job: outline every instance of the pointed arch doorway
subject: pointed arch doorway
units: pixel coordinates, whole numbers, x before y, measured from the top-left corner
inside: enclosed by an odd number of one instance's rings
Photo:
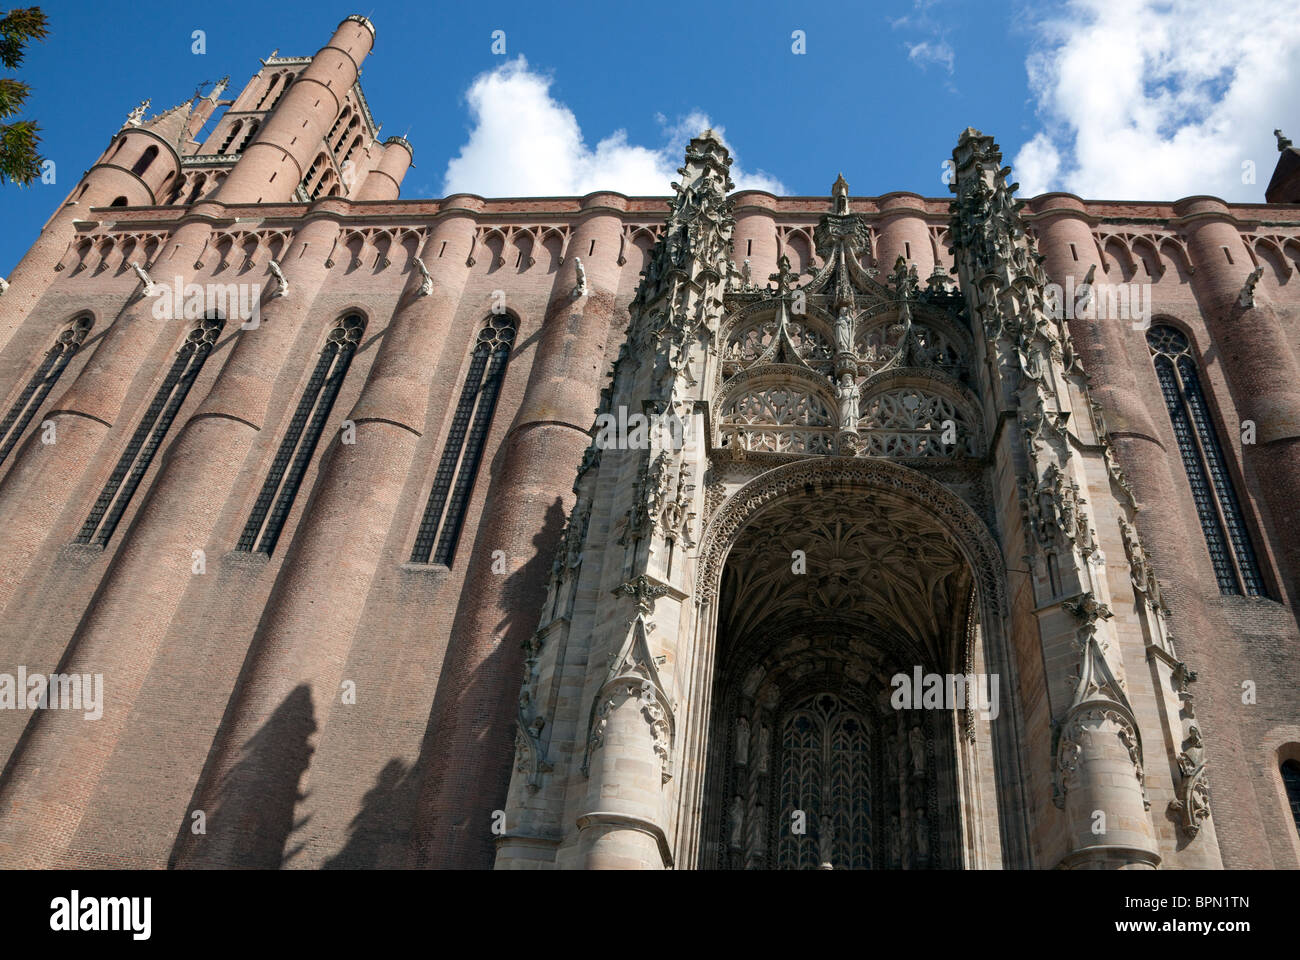
[[[708,707],[694,718],[699,773],[687,787],[698,799],[699,816],[681,832],[685,860],[710,869],[916,869],[1024,865],[1027,855],[1013,679],[1004,652],[1005,594],[1001,559],[984,523],[955,494],[914,470],[885,461],[836,459],[789,463],[761,475],[737,491],[710,520],[702,546],[698,585],[701,599],[696,689]],[[998,716],[979,710],[961,686],[945,703],[900,708],[892,677],[973,676],[998,685]]]

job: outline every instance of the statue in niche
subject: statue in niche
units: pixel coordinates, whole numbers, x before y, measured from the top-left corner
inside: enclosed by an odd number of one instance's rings
[[[916,845],[919,859],[926,860],[929,856],[929,828],[925,811],[919,808],[916,813],[915,825]]]
[[[888,845],[891,866],[902,866],[901,855],[901,835],[899,817],[895,814],[891,818],[888,830]]]
[[[729,812],[730,822],[730,836],[729,843],[731,850],[740,851],[742,847],[742,839],[744,815],[744,804],[741,796],[737,795],[733,797]]]
[[[736,726],[736,738],[735,761],[738,766],[746,766],[748,762],[750,731],[748,719],[742,716],[737,719]]]
[[[770,730],[766,725],[760,723],[758,730],[757,747],[758,753],[756,759],[757,773],[767,775],[770,749]]]
[[[919,724],[912,726],[909,736],[914,775],[923,777],[925,770],[925,738]]]
[[[854,321],[847,306],[841,306],[835,324],[835,338],[837,351],[841,353],[853,353],[853,333]]]
[[[833,869],[832,859],[833,855],[834,833],[833,828],[827,824],[821,831],[819,839],[819,869],[828,870]]]
[[[762,826],[765,822],[763,805],[756,806],[755,814],[750,831],[748,856],[754,861],[760,861],[766,852],[764,837]]]
[[[856,430],[859,414],[860,391],[851,373],[846,372],[841,375],[840,380],[835,389],[836,397],[839,403],[841,429],[848,430]]]

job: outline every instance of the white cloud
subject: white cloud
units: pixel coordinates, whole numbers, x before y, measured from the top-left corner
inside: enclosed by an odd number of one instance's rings
[[[466,94],[473,124],[468,140],[447,164],[442,195],[465,192],[491,197],[526,196],[581,196],[597,190],[611,190],[630,195],[666,195],[677,176],[687,140],[711,125],[725,144],[724,129],[711,124],[707,115],[697,111],[671,124],[661,114],[657,118],[663,130],[663,143],[653,148],[629,143],[625,130],[616,130],[589,148],[573,111],[550,94],[551,78],[530,68],[525,58],[521,56],[475,78]],[[762,189],[779,195],[787,192],[779,180],[760,172],[749,174],[733,163],[731,174],[739,189]]]
[[[1300,104],[1293,93],[1300,85],[1300,20],[1293,0],[1257,0],[1247,5],[1212,0],[1067,0],[1063,7],[1034,27],[1037,48],[1026,64],[1043,127],[1018,151],[1013,166],[1026,196],[1058,188],[1096,199],[1175,199],[1194,194],[1212,194],[1230,200],[1260,202],[1277,157],[1272,129],[1300,129]],[[1254,162],[1255,183],[1243,183],[1243,163]]]
[[[910,60],[924,68],[928,63],[942,64],[950,75],[954,72],[955,56],[953,49],[944,41],[925,41],[908,45],[908,55]]]

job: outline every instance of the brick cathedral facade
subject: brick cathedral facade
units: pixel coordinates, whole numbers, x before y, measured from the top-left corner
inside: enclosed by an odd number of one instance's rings
[[[726,148],[709,130],[691,141],[669,197],[399,199],[412,146],[380,135],[357,80],[376,30],[354,15],[313,58],[271,57],[232,102],[212,93],[153,116],[137,109],[49,221],[0,294],[0,855],[3,867],[1300,868],[1300,537],[1300,153],[1285,143],[1264,203],[1087,201],[1061,192],[1018,201],[992,138],[967,129],[953,149],[951,197],[851,197],[841,177],[826,198],[733,191]],[[932,675],[994,685],[997,709],[951,700],[897,703],[898,679]],[[59,703],[68,687],[28,704],[31,677],[103,678],[100,716]]]

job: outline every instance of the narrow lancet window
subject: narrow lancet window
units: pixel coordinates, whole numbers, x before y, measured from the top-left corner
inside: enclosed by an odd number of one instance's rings
[[[82,316],[69,323],[60,333],[40,364],[0,423],[0,465],[4,462],[75,354],[83,343],[93,324],[91,316]]]
[[[1188,478],[1221,593],[1228,594],[1265,595],[1263,578],[1224,453],[1211,419],[1188,338],[1173,326],[1155,325],[1147,332],[1147,339]]]
[[[219,319],[204,319],[192,330],[177,353],[167,374],[131,438],[77,537],[75,542],[106,546],[163,441],[219,336],[225,322]]]
[[[461,529],[516,333],[514,317],[503,314],[490,317],[480,331],[439,464],[411,557],[413,563],[451,564]]]
[[[338,322],[330,333],[319,355],[313,372],[301,397],[237,546],[239,550],[270,555],[274,550],[294,502],[304,475],[314,453],[365,328],[365,320],[357,315],[349,315]]]

